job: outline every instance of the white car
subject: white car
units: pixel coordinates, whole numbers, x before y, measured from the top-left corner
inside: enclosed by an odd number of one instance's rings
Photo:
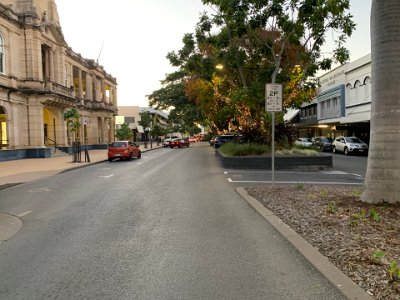
[[[333,153],[342,152],[346,155],[353,153],[367,154],[368,152],[368,145],[358,138],[356,137],[350,137],[338,136],[340,137],[336,137],[333,143]]]
[[[311,139],[309,138],[298,138],[295,142],[295,144],[296,146],[311,147],[313,144]]]
[[[169,142],[173,139],[171,138],[168,138],[164,139],[163,143],[163,147],[169,147]]]

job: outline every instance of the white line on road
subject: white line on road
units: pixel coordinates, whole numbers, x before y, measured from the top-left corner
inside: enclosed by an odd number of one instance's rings
[[[52,190],[48,189],[50,188],[45,187],[41,188],[29,190],[29,192],[49,192]]]
[[[104,176],[99,176],[97,177],[104,178],[109,178],[115,175],[113,174]]]
[[[16,216],[18,217],[22,217],[27,215],[33,212],[32,210],[28,210],[28,211],[22,213]]]

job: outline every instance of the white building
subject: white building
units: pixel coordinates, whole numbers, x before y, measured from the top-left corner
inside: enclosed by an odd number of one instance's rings
[[[304,105],[299,111],[299,116],[296,120],[292,115],[293,122],[299,130],[299,135],[305,137],[324,136],[335,137],[341,135],[352,136],[356,136],[368,143],[370,132],[371,102],[371,55],[369,54],[353,62],[346,64],[326,73],[319,78],[320,85],[316,99],[310,103]]]

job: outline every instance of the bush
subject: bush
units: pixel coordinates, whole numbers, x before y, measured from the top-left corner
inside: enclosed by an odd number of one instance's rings
[[[301,148],[296,147],[289,149],[285,149],[279,150],[274,153],[277,155],[288,156],[292,155],[311,156],[319,155],[319,151],[309,148]]]
[[[248,143],[245,144],[229,142],[231,143],[226,143],[221,146],[220,151],[224,154],[230,156],[239,156],[260,155],[271,154],[271,147],[267,145],[263,145]],[[294,147],[290,149],[276,149],[275,155],[284,156],[312,156],[319,155],[319,151],[318,151],[311,147]]]
[[[249,144],[230,143],[226,143],[221,146],[221,152],[227,155],[232,156],[239,156],[258,155],[262,155],[270,151],[269,147],[265,146],[267,145]]]

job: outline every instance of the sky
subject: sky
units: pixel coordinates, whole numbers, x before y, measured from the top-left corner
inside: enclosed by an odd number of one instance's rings
[[[99,60],[99,64],[103,66],[106,72],[117,79],[117,97],[119,106],[148,106],[148,100],[146,96],[162,87],[160,81],[164,79],[166,74],[174,71],[166,57],[168,52],[180,50],[183,45],[182,40],[184,33],[193,33],[196,25],[202,12],[210,9],[203,5],[201,0],[62,0],[56,0],[60,23],[66,42],[76,53],[80,53],[85,58]],[[370,31],[369,25],[371,0],[349,0],[352,6],[350,11],[357,25],[356,30],[347,44],[351,54],[351,62],[370,53]],[[329,42],[323,51],[329,52],[333,49]]]

